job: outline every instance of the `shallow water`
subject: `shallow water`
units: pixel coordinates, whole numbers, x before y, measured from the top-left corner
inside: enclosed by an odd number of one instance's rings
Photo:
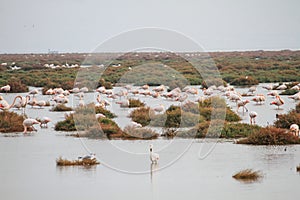
[[[161,148],[171,141],[159,139],[152,142],[160,155],[160,161],[158,165],[151,165],[149,160],[148,149],[150,141],[114,141],[81,139],[88,149],[96,153],[101,164],[93,167],[57,167],[54,160],[61,155],[70,159],[86,153],[79,138],[58,136],[52,131],[44,129],[29,136],[9,137],[0,137],[0,154],[1,158],[0,173],[1,181],[0,186],[1,198],[6,199],[78,199],[82,198],[87,199],[181,199],[260,199],[298,199],[300,194],[299,188],[300,175],[295,168],[300,162],[300,146],[288,146],[285,152],[283,147],[262,147],[238,145],[224,141],[218,142],[212,152],[205,159],[199,159],[198,154],[202,145],[215,144],[213,140],[203,142],[203,140],[178,140],[171,142],[167,148]],[[231,176],[236,172],[247,167],[264,172],[264,177],[261,181],[254,183],[244,183],[234,180]],[[164,167],[170,162],[170,158],[175,158],[182,152],[178,151],[192,142],[190,148],[184,153],[182,157],[169,166]],[[139,153],[139,155],[119,151],[116,147]],[[125,169],[131,173],[119,172]],[[132,174],[146,170],[144,173]],[[164,170],[156,170],[163,166]]]
[[[228,140],[159,139],[150,141],[94,140],[82,138],[66,137],[63,133],[54,131],[54,124],[58,121],[63,120],[65,113],[49,112],[49,108],[38,109],[28,107],[26,111],[27,115],[33,118],[47,116],[52,119],[48,129],[37,127],[38,131],[27,135],[19,134],[0,134],[0,155],[1,159],[0,170],[0,199],[100,199],[213,199],[298,199],[300,194],[299,186],[300,180],[300,173],[296,172],[296,166],[300,164],[300,145],[278,147],[250,146],[233,144],[233,141]],[[268,103],[274,98],[267,96],[267,102],[262,105],[256,105],[253,101],[247,105],[249,110],[254,110],[258,112],[257,123],[261,125],[274,122],[276,113],[283,113],[294,107],[296,102],[285,97],[286,103],[283,110],[277,110]],[[70,159],[75,159],[79,156],[87,154],[88,151],[95,152],[101,164],[93,167],[76,166],[72,167],[57,167],[55,161],[60,156]],[[252,183],[243,183],[235,180],[231,177],[236,171],[248,168],[262,171],[265,177],[258,182]],[[126,117],[131,109],[123,109],[114,104],[108,108],[118,115],[117,121],[122,128],[131,121]],[[148,147],[151,142],[154,146],[154,151],[160,153],[160,160],[158,165],[152,165],[149,159]],[[161,103],[158,99],[142,98],[146,103],[153,105]],[[95,99],[95,93],[88,93],[85,98],[86,101]],[[69,105],[77,105],[79,101],[71,96]],[[5,99],[10,103],[15,94],[4,95]],[[37,95],[38,100],[49,100],[48,96]],[[243,116],[243,122],[249,123],[248,113]],[[166,107],[174,102],[168,101],[162,102]],[[258,93],[264,93],[268,92],[259,87]],[[228,102],[231,107],[236,108],[234,103]],[[249,90],[241,88],[241,92]]]

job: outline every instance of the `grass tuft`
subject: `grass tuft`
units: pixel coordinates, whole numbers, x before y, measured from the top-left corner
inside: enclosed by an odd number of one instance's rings
[[[259,180],[259,179],[263,177],[262,173],[259,171],[255,171],[251,169],[246,169],[241,171],[240,171],[234,175],[232,177],[237,180],[246,181],[250,181],[250,182]]]
[[[72,111],[73,109],[72,108],[67,106],[63,104],[57,104],[56,106],[51,109],[51,111],[56,112],[61,112]]]

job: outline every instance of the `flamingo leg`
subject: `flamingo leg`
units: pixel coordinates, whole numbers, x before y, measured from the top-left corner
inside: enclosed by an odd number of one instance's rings
[[[24,131],[23,132],[24,134],[27,133],[27,126],[23,125],[24,127]]]

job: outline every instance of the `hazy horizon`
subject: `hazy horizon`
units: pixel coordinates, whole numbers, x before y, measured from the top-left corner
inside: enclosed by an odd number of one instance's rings
[[[120,1],[114,0],[110,1],[94,0],[55,0],[51,1],[43,0],[1,0],[0,5],[0,23],[1,27],[0,36],[0,54],[11,53],[48,53],[48,49],[62,53],[86,53],[91,52],[101,43],[112,37],[124,32],[145,27],[154,27],[176,31],[192,39],[202,46],[205,51],[212,52],[220,51],[287,50],[300,50],[300,14],[299,10],[300,2],[296,0],[281,1],[277,0],[255,0],[251,1],[241,0],[217,0],[213,1],[207,0],[190,0],[174,2],[170,0],[158,1],[134,0]],[[192,51],[183,48],[181,52]]]

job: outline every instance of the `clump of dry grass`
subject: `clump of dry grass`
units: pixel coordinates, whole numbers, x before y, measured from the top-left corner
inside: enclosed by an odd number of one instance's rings
[[[138,99],[129,99],[129,108],[141,107],[145,106],[145,103],[142,102]]]
[[[13,132],[22,132],[24,128],[23,127],[24,116],[19,115],[16,113],[8,111],[0,111],[0,132],[6,133]]]
[[[56,160],[56,164],[59,166],[68,166],[83,165],[85,166],[90,165],[94,165],[101,164],[95,159],[91,159],[75,160],[70,160],[64,159],[61,157],[60,157]]]
[[[255,131],[251,134],[248,138],[240,140],[236,143],[240,144],[244,144],[261,145],[281,145],[296,144],[300,144],[300,140],[299,137],[292,135],[294,134],[288,133],[286,129],[284,129],[273,127],[266,127]]]
[[[249,182],[256,181],[261,178],[262,178],[262,175],[260,171],[255,171],[251,169],[247,169],[240,171],[234,175],[232,177],[238,180],[245,181]]]
[[[157,139],[159,134],[152,130],[148,128],[136,128],[132,126],[126,126],[124,129],[124,137],[127,139]]]
[[[57,104],[56,106],[51,109],[51,111],[55,112],[59,112],[72,111],[73,109],[72,108],[67,106],[63,104]]]

